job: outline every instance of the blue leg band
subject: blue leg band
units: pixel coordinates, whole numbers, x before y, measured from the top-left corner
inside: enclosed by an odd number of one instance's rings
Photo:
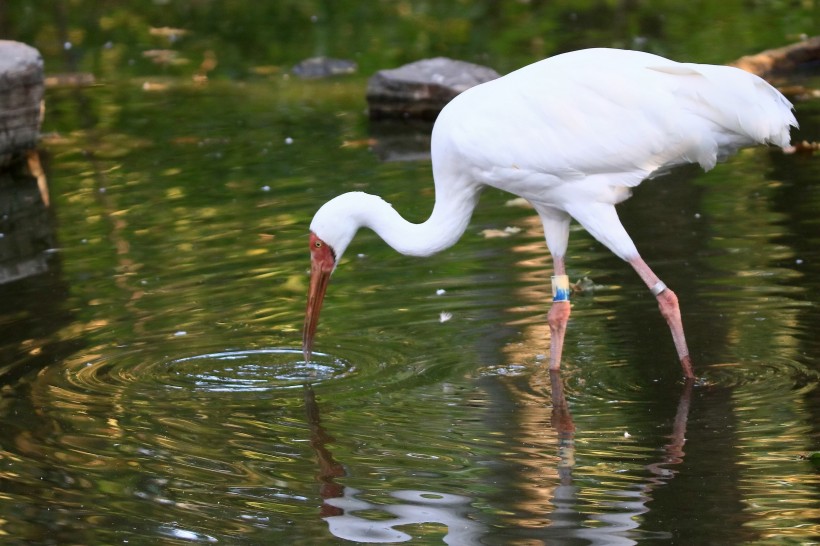
[[[553,302],[569,301],[570,297],[570,292],[569,279],[567,275],[551,276],[553,298]]]

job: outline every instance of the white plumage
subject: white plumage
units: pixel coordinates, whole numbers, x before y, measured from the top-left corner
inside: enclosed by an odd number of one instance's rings
[[[437,202],[429,219],[420,225],[406,222],[381,198],[356,191],[332,199],[318,210],[309,228],[318,241],[332,250],[334,267],[359,227],[370,227],[400,253],[422,256],[434,253],[454,244],[465,231],[482,187],[496,187],[527,199],[540,215],[557,274],[563,274],[570,219],[575,217],[593,236],[634,267],[649,287],[659,286],[657,278],[646,265],[618,219],[614,205],[630,196],[631,188],[682,163],[699,163],[706,171],[738,148],[756,144],[788,145],[790,127],[797,125],[789,103],[778,91],[758,77],[733,67],[680,63],[642,52],[607,49],[591,49],[554,56],[470,89],[453,99],[440,113],[432,133],[432,160]],[[677,300],[669,289],[658,296],[662,312],[669,322],[686,373],[688,356],[682,329],[676,333]],[[553,356],[570,311],[555,312],[555,304],[549,318],[561,331],[553,330]],[[316,324],[309,307],[305,328],[306,357]],[[550,364],[557,369],[561,346]]]

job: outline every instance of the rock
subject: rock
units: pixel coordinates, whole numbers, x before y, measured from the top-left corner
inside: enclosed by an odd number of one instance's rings
[[[329,58],[320,56],[306,59],[295,65],[291,71],[294,75],[304,79],[317,79],[340,75],[355,73],[358,67],[356,63],[349,60]]]
[[[442,108],[457,95],[465,90],[478,84],[498,78],[499,74],[492,69],[471,63],[441,57],[422,60],[393,69],[379,71],[369,80],[367,88],[367,98],[370,119],[393,118],[408,118],[435,119]]]
[[[20,156],[27,150],[36,148],[39,134],[44,85],[43,68],[43,61],[39,52],[35,49],[19,42],[0,40],[0,167],[7,165]]]

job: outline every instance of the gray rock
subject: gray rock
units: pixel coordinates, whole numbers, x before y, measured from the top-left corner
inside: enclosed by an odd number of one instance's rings
[[[14,41],[0,40],[0,167],[8,164],[27,150],[36,148],[39,135],[44,85],[43,68],[43,61],[39,52],[30,46]]]
[[[478,84],[498,78],[499,74],[490,68],[462,61],[440,57],[414,62],[395,69],[378,71],[368,82],[367,95],[369,114],[372,119],[391,118],[406,118],[435,119],[442,108],[457,95],[465,90]]]

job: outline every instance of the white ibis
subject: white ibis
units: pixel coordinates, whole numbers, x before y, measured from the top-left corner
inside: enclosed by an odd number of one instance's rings
[[[465,231],[483,187],[495,187],[527,199],[540,217],[554,265],[553,303],[547,317],[551,331],[550,370],[559,370],[565,331],[570,312],[565,262],[570,222],[573,218],[599,241],[632,266],[654,296],[669,327],[685,377],[694,377],[676,296],[645,263],[618,218],[615,205],[629,197],[633,187],[682,163],[699,163],[706,171],[738,148],[758,144],[789,145],[790,127],[797,127],[790,102],[761,78],[733,67],[680,63],[647,53],[610,49],[590,49],[554,56],[463,92],[442,109],[432,131],[432,165],[435,184],[435,204],[430,218],[421,224],[408,223],[381,197],[360,192],[345,193],[327,202],[317,211],[310,225],[311,277],[303,336],[303,354],[308,362],[328,280],[359,227],[370,228],[399,253],[425,257],[452,246]]]

